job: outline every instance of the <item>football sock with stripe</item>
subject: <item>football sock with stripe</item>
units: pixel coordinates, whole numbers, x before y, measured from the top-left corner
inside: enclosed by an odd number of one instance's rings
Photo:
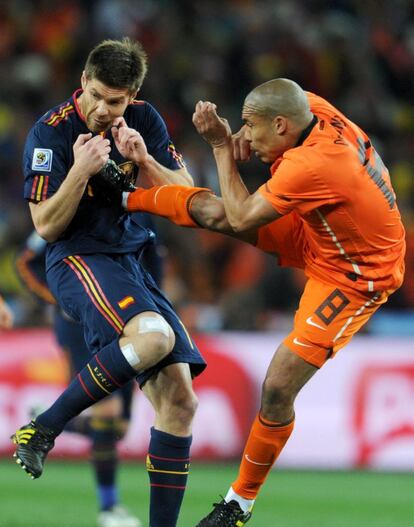
[[[68,422],[65,426],[64,431],[81,435],[85,436],[89,438],[91,435],[91,425],[90,427],[91,417],[88,415],[81,415],[75,417]]]
[[[36,422],[54,431],[56,435],[60,434],[68,421],[90,406],[108,395],[125,384],[137,374],[127,361],[121,351],[117,340],[104,347],[91,360],[78,374],[51,407],[36,418]]]
[[[133,192],[128,194],[124,192],[123,201],[123,205],[126,210],[130,212],[140,211],[153,213],[166,218],[178,225],[189,227],[196,227],[198,226],[190,214],[191,202],[196,194],[206,191],[212,193],[211,189],[198,187],[191,187],[179,185],[164,185],[162,186],[155,186],[148,189],[138,188]]]
[[[116,479],[118,464],[117,442],[120,438],[120,433],[117,424],[117,419],[106,417],[101,418],[81,415],[70,420],[65,427],[63,431],[79,434],[88,437],[91,441],[91,463],[94,470],[97,492],[100,508],[103,511],[109,510],[119,502],[119,496]]]
[[[118,503],[119,499],[116,483],[116,477],[118,464],[117,445],[117,432],[114,419],[96,418],[91,418],[91,436],[92,442],[91,457],[91,461],[94,468],[97,487],[97,492],[101,510],[109,510]]]
[[[254,500],[272,467],[293,431],[294,423],[294,419],[287,423],[280,423],[268,421],[258,414],[254,421],[243,453],[243,457],[240,465],[238,478],[231,486],[235,493],[249,500]]]
[[[190,448],[193,436],[185,437],[179,437],[151,428],[151,436],[147,461],[147,470],[149,475],[151,491],[150,496],[150,527],[176,527],[178,517],[186,486],[190,463]]]

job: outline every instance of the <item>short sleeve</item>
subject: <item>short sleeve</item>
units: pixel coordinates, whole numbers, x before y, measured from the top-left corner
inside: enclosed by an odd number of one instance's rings
[[[176,170],[185,167],[185,163],[182,156],[175,146],[169,134],[165,121],[153,106],[146,102],[146,130],[144,133],[144,140],[147,146],[149,153],[162,165],[173,170]]]
[[[23,158],[24,188],[24,198],[30,201],[37,202],[45,200],[52,196],[56,192],[67,175],[68,169],[68,162],[66,152],[66,143],[62,135],[54,127],[50,127],[43,123],[37,123],[29,133],[25,144]]]
[[[327,184],[324,175],[324,169],[316,164],[312,164],[309,159],[307,162],[303,157],[287,156],[281,162],[273,173],[272,177],[265,184],[261,186],[259,190],[265,199],[268,200],[278,213],[283,215],[295,211],[301,215],[305,215],[315,209],[324,205],[337,203],[341,201],[341,197],[332,186]]]

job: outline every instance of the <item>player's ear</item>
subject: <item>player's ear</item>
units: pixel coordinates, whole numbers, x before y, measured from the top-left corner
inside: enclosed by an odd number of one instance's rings
[[[87,84],[87,77],[85,71],[83,71],[81,77],[81,83],[82,89],[85,89]]]
[[[286,117],[279,115],[273,119],[272,124],[277,135],[283,135],[286,133],[287,129],[287,121]]]
[[[131,93],[129,99],[129,103],[132,103],[136,98],[139,91],[139,90],[134,91],[136,92]]]

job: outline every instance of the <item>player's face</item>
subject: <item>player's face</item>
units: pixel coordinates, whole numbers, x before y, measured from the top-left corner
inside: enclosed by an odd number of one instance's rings
[[[245,105],[242,114],[242,118],[245,122],[245,138],[250,144],[251,149],[264,163],[273,163],[286,149],[285,138],[278,132],[278,128],[275,124],[275,121],[258,114],[252,109]]]
[[[132,101],[135,95],[125,88],[115,88],[109,87],[98,80],[93,78],[88,80],[84,74],[82,76],[82,84],[83,92],[78,100],[82,112],[84,116],[89,130],[96,133],[102,132],[109,129],[114,119],[123,115],[127,107]]]

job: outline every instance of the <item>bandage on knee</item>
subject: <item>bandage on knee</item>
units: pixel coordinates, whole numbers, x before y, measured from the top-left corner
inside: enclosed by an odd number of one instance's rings
[[[179,185],[165,185],[163,186],[157,186],[147,189],[139,188],[133,192],[129,193],[124,201],[124,206],[128,212],[135,212],[139,211],[152,213],[160,216],[165,217],[177,225],[189,227],[197,227],[198,225],[190,214],[191,202],[196,194],[206,191],[212,193],[211,189],[198,187],[190,187]]]
[[[158,332],[163,334],[167,337],[171,336],[170,335],[170,327],[168,323],[161,317],[140,317],[138,323],[138,333],[149,333]]]
[[[138,324],[138,334],[153,333],[160,333],[164,335],[168,338],[171,336],[172,330],[169,324],[160,316],[149,317],[149,316],[139,317]],[[134,368],[141,362],[141,360],[136,351],[134,346],[131,342],[119,348],[129,364]]]
[[[139,357],[138,356],[132,343],[129,343],[119,348],[127,361],[130,365],[130,366],[134,367],[140,363],[141,362]]]

